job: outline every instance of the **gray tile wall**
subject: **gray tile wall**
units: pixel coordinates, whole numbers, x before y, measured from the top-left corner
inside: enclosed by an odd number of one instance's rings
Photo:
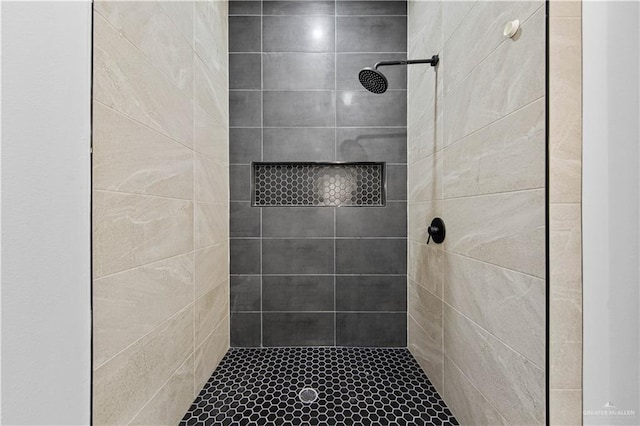
[[[229,6],[230,56],[230,116],[231,342],[232,346],[280,346],[311,345],[406,346],[407,181],[406,108],[406,68],[386,69],[391,89],[384,95],[372,95],[363,89],[356,78],[358,70],[379,60],[405,59],[407,48],[406,1],[231,1]],[[385,161],[387,165],[387,207],[378,208],[257,208],[250,205],[250,163],[254,161]]]

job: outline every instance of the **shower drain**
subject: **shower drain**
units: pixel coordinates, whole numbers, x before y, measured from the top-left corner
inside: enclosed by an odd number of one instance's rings
[[[315,389],[311,388],[305,388],[300,391],[299,395],[298,395],[301,402],[308,404],[312,403],[316,401],[318,397],[318,393]]]

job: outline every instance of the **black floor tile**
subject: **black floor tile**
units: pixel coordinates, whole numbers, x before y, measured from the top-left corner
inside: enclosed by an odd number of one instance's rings
[[[233,348],[229,350],[182,420],[181,425],[407,425],[459,425],[415,360],[406,348],[281,347],[277,348]],[[304,388],[313,388],[319,395],[314,402],[303,403],[298,396]]]

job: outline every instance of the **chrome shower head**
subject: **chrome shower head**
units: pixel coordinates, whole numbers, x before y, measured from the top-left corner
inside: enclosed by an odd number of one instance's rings
[[[362,69],[359,73],[359,79],[362,86],[371,92],[377,94],[381,94],[387,91],[388,86],[388,82],[385,76],[381,72],[373,68],[367,67]]]

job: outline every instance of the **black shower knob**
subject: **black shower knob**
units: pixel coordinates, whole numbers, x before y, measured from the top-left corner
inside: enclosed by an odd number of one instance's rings
[[[446,232],[445,226],[443,220],[437,217],[432,220],[431,225],[427,229],[429,236],[427,242],[428,245],[432,238],[435,243],[439,244],[443,242],[445,238]]]

